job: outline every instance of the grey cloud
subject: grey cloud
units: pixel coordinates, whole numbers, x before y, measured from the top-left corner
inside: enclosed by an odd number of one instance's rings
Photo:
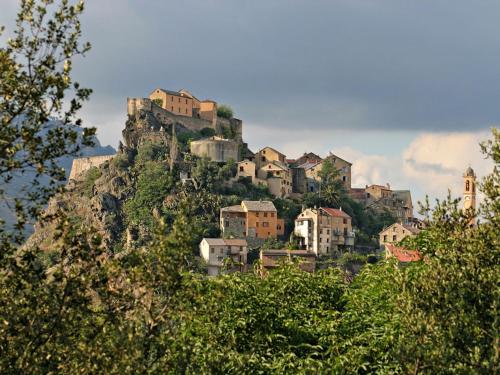
[[[175,1],[153,0],[88,0],[87,12],[83,20],[85,35],[95,46],[88,56],[77,64],[77,75],[81,82],[95,89],[93,100],[109,103],[108,111],[122,114],[124,106],[111,99],[145,95],[156,86],[174,89],[188,88],[199,97],[207,97],[232,105],[238,116],[247,122],[271,125],[280,128],[339,129],[424,130],[437,131],[482,129],[499,122],[500,66],[500,25],[498,18],[500,3],[496,1],[473,2],[462,0],[436,1],[420,0],[375,2],[367,0],[260,0],[191,0]],[[95,119],[104,119],[110,116],[95,114]]]

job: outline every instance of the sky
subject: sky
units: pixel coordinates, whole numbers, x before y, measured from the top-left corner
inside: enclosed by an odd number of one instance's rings
[[[82,20],[84,39],[92,43],[93,48],[86,56],[75,61],[74,79],[95,91],[80,113],[86,125],[97,127],[101,143],[117,146],[125,122],[127,97],[144,97],[156,87],[174,90],[186,88],[198,97],[230,105],[244,124],[244,139],[254,151],[268,144],[293,158],[310,151],[325,157],[330,151],[353,163],[353,186],[390,183],[395,189],[411,189],[414,201],[422,200],[427,193],[432,198],[444,198],[449,188],[455,197],[462,193],[462,173],[470,164],[481,178],[492,168],[480,153],[479,142],[489,137],[491,128],[500,123],[500,73],[500,1],[430,0],[86,0],[87,8]],[[11,28],[17,5],[16,0],[1,0],[0,24]]]

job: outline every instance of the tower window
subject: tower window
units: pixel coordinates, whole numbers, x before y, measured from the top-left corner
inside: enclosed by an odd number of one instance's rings
[[[470,181],[467,180],[466,183],[466,191],[470,191]]]

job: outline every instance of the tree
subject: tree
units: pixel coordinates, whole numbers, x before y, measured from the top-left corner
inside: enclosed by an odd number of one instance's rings
[[[328,158],[322,161],[322,167],[319,173],[320,181],[320,195],[325,201],[328,206],[334,207],[338,207],[343,197],[346,195],[345,188],[342,182],[339,177],[340,176],[339,172]]]
[[[74,117],[92,91],[82,87],[71,79],[72,63],[75,56],[82,55],[89,50],[90,44],[80,42],[81,31],[79,18],[84,8],[83,1],[71,6],[67,0],[54,0],[32,1],[22,0],[20,5],[13,37],[7,42],[7,46],[0,48],[0,182],[6,186],[12,179],[15,174],[24,174],[31,170],[34,175],[26,189],[25,197],[15,197],[13,204],[7,203],[17,216],[16,232],[8,232],[0,220],[0,229],[5,246],[11,241],[19,243],[23,240],[23,230],[26,222],[37,218],[42,207],[60,186],[65,177],[65,172],[57,165],[56,158],[66,155],[72,155],[78,152],[80,140],[83,145],[91,144],[95,129],[83,128],[83,139],[79,140],[77,130],[67,124],[73,121],[77,125],[81,125],[81,120]],[[48,128],[48,121],[55,117],[61,120],[55,128]],[[49,180],[49,187],[43,187],[40,181],[45,178]],[[5,189],[0,189],[0,199],[6,200]],[[67,98],[69,90],[73,93],[73,97]]]
[[[217,116],[228,119],[231,119],[233,116],[233,111],[231,107],[227,105],[223,104],[222,104],[217,107]]]
[[[500,262],[500,133],[496,128],[493,132],[494,138],[482,144],[483,152],[495,162],[493,171],[480,186],[486,197],[478,212],[464,211],[458,207],[459,200],[450,198],[438,203],[432,213],[427,202],[422,208],[422,212],[431,216],[431,225],[428,229],[409,242],[409,246],[420,249],[427,260],[408,269],[404,292],[400,297],[402,325],[398,357],[407,372],[416,373],[496,373],[500,370],[499,337],[500,274],[497,269]],[[486,221],[475,227],[469,227],[474,215],[482,216]]]

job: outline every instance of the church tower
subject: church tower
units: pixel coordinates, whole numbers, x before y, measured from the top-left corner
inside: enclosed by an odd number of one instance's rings
[[[470,208],[476,209],[476,176],[472,168],[469,166],[465,172],[463,176],[464,180],[463,206],[464,211]]]

